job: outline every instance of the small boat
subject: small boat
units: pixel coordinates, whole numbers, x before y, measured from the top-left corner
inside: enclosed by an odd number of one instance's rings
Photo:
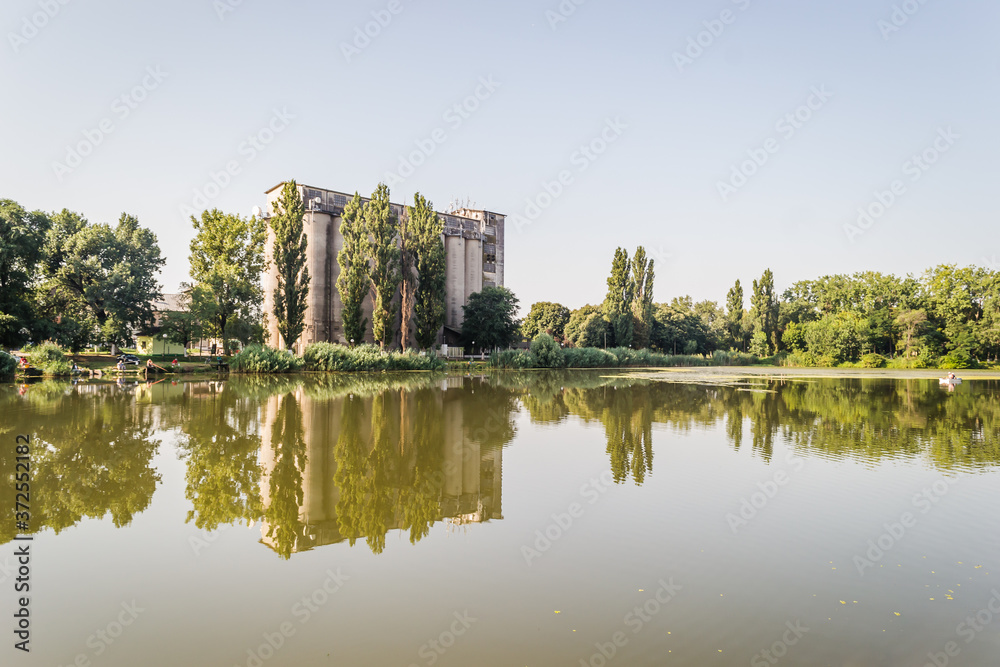
[[[957,385],[962,383],[962,378],[956,377],[954,378],[939,378],[939,385]]]

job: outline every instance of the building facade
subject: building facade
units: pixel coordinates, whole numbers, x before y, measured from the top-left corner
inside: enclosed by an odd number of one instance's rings
[[[455,342],[462,326],[463,310],[471,295],[486,286],[504,286],[504,246],[505,216],[490,211],[461,208],[450,213],[438,213],[444,227],[442,236],[446,254],[446,317],[438,342]],[[353,195],[299,184],[299,191],[305,206],[304,232],[308,239],[307,264],[311,279],[303,333],[293,349],[300,354],[308,344],[322,341],[349,344],[345,337],[341,320],[342,305],[336,285],[340,270],[336,257],[344,245],[340,230],[343,212]],[[266,252],[269,267],[263,280],[265,313],[268,317],[267,344],[273,347],[286,347],[279,334],[273,310],[277,273],[272,261],[273,235],[269,230]],[[274,214],[274,202],[280,197],[283,182],[267,191],[266,217]],[[368,325],[364,342],[373,342],[371,327],[373,302],[370,293],[363,306]],[[405,215],[405,206],[392,204],[393,213],[400,219]],[[396,327],[396,345],[400,342],[398,317]]]

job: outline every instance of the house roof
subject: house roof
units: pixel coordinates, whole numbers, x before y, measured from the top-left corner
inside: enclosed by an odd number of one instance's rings
[[[164,294],[161,299],[152,301],[151,306],[152,310],[158,312],[187,312],[188,308],[183,299],[184,294]]]

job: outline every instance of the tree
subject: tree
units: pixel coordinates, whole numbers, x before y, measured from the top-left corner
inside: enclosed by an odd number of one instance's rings
[[[160,287],[155,277],[165,262],[161,256],[156,237],[151,231],[140,227],[137,218],[123,213],[115,227],[105,224],[90,224],[82,217],[65,210],[54,218],[45,243],[45,268],[47,279],[43,289],[48,291],[59,314],[72,313],[71,317],[92,317],[104,340],[112,344],[112,350],[131,339],[133,331],[152,319],[151,301],[161,297]]]
[[[653,290],[654,268],[654,260],[647,258],[644,248],[639,245],[633,258],[632,265],[632,272],[635,288],[634,302],[632,310],[634,325],[633,343],[636,348],[645,348],[650,345],[652,324],[654,317]]]
[[[475,347],[488,350],[511,347],[520,337],[520,324],[515,317],[518,306],[518,298],[506,287],[486,287],[481,291],[470,295],[467,306],[463,306],[464,316],[462,331],[462,338],[468,344],[475,342]]]
[[[777,326],[778,304],[774,289],[772,270],[766,269],[759,282],[756,279],[753,283],[753,292],[751,298],[751,320],[755,331],[762,331],[765,343],[762,349],[758,344],[758,352],[765,348],[769,354],[778,349]]]
[[[739,280],[737,279],[734,287],[730,289],[727,295],[727,328],[734,345],[746,351],[746,346],[743,323],[744,317],[744,295],[742,287]]]
[[[45,236],[51,224],[47,216],[40,212],[29,213],[12,200],[0,199],[0,347],[17,347],[27,342],[27,337],[20,332],[34,328],[35,315],[30,293],[39,275]]]
[[[411,254],[418,281],[414,295],[413,308],[417,345],[426,350],[434,345],[439,331],[445,320],[446,304],[446,255],[442,239],[443,223],[433,209],[433,204],[416,192],[413,207],[408,208],[408,219],[406,231],[404,235],[406,248]]]
[[[169,341],[187,348],[192,347],[193,343],[203,337],[205,328],[203,319],[193,306],[195,290],[199,289],[187,283],[181,283],[181,292],[178,299],[181,310],[164,312],[163,316],[162,331]],[[206,301],[202,296],[201,301]]]
[[[228,354],[227,328],[238,318],[254,321],[262,298],[260,278],[264,268],[264,245],[266,241],[266,224],[263,220],[224,213],[218,209],[203,212],[200,219],[191,217],[196,234],[190,245],[191,276],[196,282],[202,302],[193,305],[206,316],[212,332],[223,341],[224,352]]]
[[[392,341],[396,311],[393,307],[393,299],[401,283],[400,252],[398,245],[399,227],[397,218],[391,207],[388,187],[380,182],[364,210],[365,229],[370,238],[369,254],[371,259],[369,274],[373,299],[373,337],[382,349]]]
[[[340,274],[337,280],[337,286],[342,305],[342,321],[346,340],[363,342],[368,321],[363,315],[363,303],[369,289],[367,248],[368,240],[364,219],[364,204],[357,192],[353,198],[344,209],[340,230],[343,241],[343,247],[338,253],[337,260],[340,267]]]
[[[286,348],[291,348],[302,334],[310,284],[310,275],[306,265],[308,241],[303,228],[304,206],[295,181],[291,180],[284,185],[280,197],[274,202],[274,214],[271,219],[271,226],[274,233],[273,260],[277,269],[277,285],[274,292],[274,313],[279,331]]]
[[[899,326],[902,336],[901,340],[898,343],[898,347],[902,349],[907,357],[913,356],[919,339],[924,334],[927,324],[928,319],[925,311],[921,309],[915,309],[913,310],[905,310],[899,313],[895,319],[895,323]]]
[[[619,246],[616,250],[612,265],[611,274],[607,280],[608,290],[604,304],[604,313],[610,321],[614,334],[614,345],[621,347],[632,345],[633,333],[632,306],[635,290],[635,283],[631,275],[630,264],[627,252]]]
[[[547,333],[558,339],[564,338],[565,330],[570,318],[570,310],[561,304],[550,302],[537,302],[531,306],[529,312],[522,322],[522,334],[529,340],[534,340],[539,334]]]

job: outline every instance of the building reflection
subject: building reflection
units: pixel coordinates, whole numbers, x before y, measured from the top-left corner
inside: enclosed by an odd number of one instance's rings
[[[509,428],[510,409],[492,422],[483,420],[483,407],[468,390],[446,386],[391,390],[369,395],[315,397],[303,385],[285,394],[266,398],[262,407],[259,492],[263,508],[261,541],[283,557],[320,546],[363,539],[375,554],[385,549],[386,534],[393,529],[407,531],[412,544],[426,536],[433,524],[443,521],[453,526],[502,519],[502,444],[497,442]]]

